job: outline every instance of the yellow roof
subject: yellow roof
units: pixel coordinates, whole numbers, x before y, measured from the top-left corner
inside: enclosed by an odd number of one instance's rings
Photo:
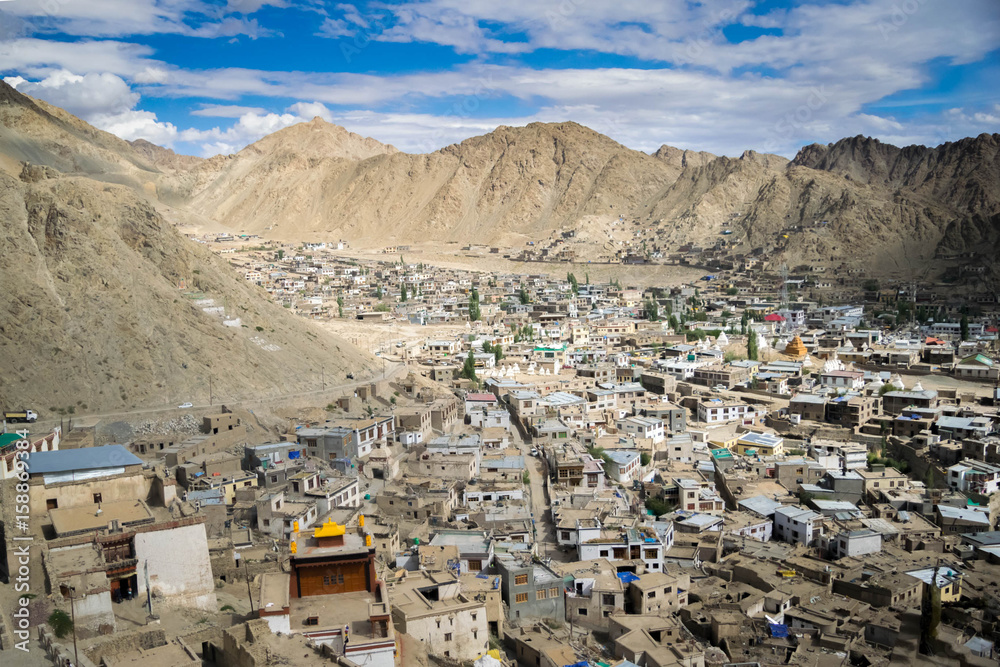
[[[331,519],[329,519],[320,527],[315,529],[314,538],[330,537],[341,536],[345,534],[346,526],[338,524]]]

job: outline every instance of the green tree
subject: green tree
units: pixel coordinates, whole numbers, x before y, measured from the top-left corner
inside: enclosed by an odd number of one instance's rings
[[[496,362],[498,363],[502,360],[504,356],[502,346],[498,344],[493,348],[493,352]]]
[[[570,283],[571,289],[574,295],[579,294],[579,284],[574,274],[569,272],[567,275],[567,281]]]
[[[487,340],[483,342],[482,347],[482,351],[485,353],[491,353],[493,350],[493,346],[491,342]]]
[[[470,348],[462,368],[459,374],[460,377],[471,381],[475,384],[478,384],[478,378],[475,371],[475,362],[472,349]]]
[[[277,258],[279,261],[283,259],[284,255],[284,250],[280,248],[277,252]]]
[[[960,336],[962,341],[966,341],[969,340],[969,323],[967,315],[963,314],[960,321]]]
[[[342,296],[338,296],[337,299],[338,313],[338,317],[343,318],[344,316],[343,310],[344,300]]]
[[[937,638],[941,615],[941,592],[936,584],[925,585],[921,603],[920,632],[920,642],[919,647],[920,653],[927,655],[933,655],[934,642]],[[936,582],[938,573],[937,567],[935,567],[932,581]]]
[[[676,316],[672,314],[669,317],[669,325],[672,330],[676,333],[679,329],[680,325]]]
[[[408,299],[406,284],[402,282],[401,286],[400,301],[405,303]]]
[[[645,507],[654,516],[659,517],[674,511],[674,505],[661,498],[650,496],[645,499]]]
[[[528,293],[523,284],[521,284],[519,292],[519,300],[521,305],[526,305],[530,303],[530,298]]]
[[[587,285],[591,284],[590,283],[589,272],[588,272],[586,273],[585,274],[585,280]]]
[[[757,335],[756,330],[750,328],[747,338],[747,356],[749,360],[758,360],[759,353]]]
[[[652,299],[648,299],[644,305],[644,313],[646,318],[651,321],[659,321],[659,308],[657,302]]]
[[[377,288],[376,292],[376,296],[379,300],[383,298],[383,290],[380,284]]]
[[[640,462],[642,466],[648,466],[651,460],[651,455],[647,452],[641,452],[640,457]]]
[[[73,631],[73,622],[70,616],[62,610],[56,609],[48,616],[48,623],[52,628],[57,638],[64,638]]]
[[[469,318],[471,322],[479,321],[481,317],[481,314],[479,302],[479,295],[477,290],[473,288],[470,294],[469,301]]]

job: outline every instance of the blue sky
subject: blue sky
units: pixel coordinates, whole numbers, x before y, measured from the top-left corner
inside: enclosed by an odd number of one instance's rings
[[[662,144],[734,156],[747,149],[793,155],[801,145],[863,134],[897,145],[938,143],[1000,129],[1000,4],[994,0],[842,0],[838,1],[668,0],[422,0],[352,3],[273,0],[0,0],[0,74],[19,90],[62,107],[101,128],[127,139],[143,138],[188,154],[233,153],[270,132],[318,116],[407,151],[427,152],[504,125],[573,119],[635,149],[653,151]]]

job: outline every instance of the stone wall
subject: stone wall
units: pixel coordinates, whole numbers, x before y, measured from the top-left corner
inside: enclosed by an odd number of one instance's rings
[[[116,633],[98,644],[81,652],[81,663],[83,663],[84,652],[93,663],[98,664],[106,657],[110,657],[140,649],[146,650],[156,648],[167,643],[165,631],[157,627],[153,627],[129,632]]]

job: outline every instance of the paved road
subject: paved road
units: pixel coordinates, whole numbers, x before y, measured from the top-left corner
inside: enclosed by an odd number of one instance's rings
[[[287,400],[335,393],[385,379],[393,379],[406,373],[406,365],[390,361],[384,373],[368,379],[356,380],[341,384],[331,384],[324,388],[299,392],[291,392],[263,398],[231,399],[220,399],[211,404],[203,403],[181,410],[176,405],[162,406],[154,406],[123,411],[100,413],[83,413],[64,418],[63,422],[73,419],[82,419],[117,420],[175,412],[182,413],[199,410],[207,410],[224,404],[228,407],[254,407]],[[47,434],[55,427],[60,425],[60,419],[40,420],[31,425],[17,424],[8,425],[8,431],[18,430],[26,426],[32,434]]]

